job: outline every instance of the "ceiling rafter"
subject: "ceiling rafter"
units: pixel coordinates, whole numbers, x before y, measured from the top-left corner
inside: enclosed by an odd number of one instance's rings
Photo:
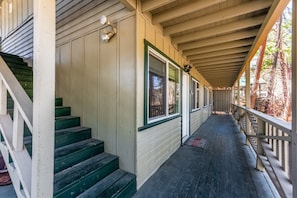
[[[181,16],[195,12],[207,7],[226,1],[227,0],[202,0],[200,1],[191,1],[191,2],[181,6],[176,6],[176,7],[166,11],[153,15],[153,21],[152,19],[153,24],[161,23],[172,19],[177,18]]]
[[[211,62],[226,60],[230,59],[241,58],[246,56],[246,53],[238,53],[229,55],[214,57],[210,59],[198,59],[194,61],[191,61],[192,64],[201,64]]]
[[[143,1],[141,6],[142,10],[142,12],[148,12],[152,10],[156,9],[165,5],[173,2],[177,0],[145,0],[147,1]]]
[[[271,1],[267,0],[263,1],[253,1],[241,4],[235,7],[231,7],[208,15],[197,18],[181,23],[167,27],[164,30],[164,35],[171,35],[180,32],[181,30],[185,31],[193,29],[204,26],[205,25],[213,23],[232,18],[238,16],[246,14],[269,7],[271,5]]]
[[[192,33],[186,34],[181,36],[173,37],[172,41],[176,44],[178,44],[201,39],[209,37],[216,36],[221,34],[228,33],[255,26],[260,25],[263,21],[266,15],[262,15],[260,16],[246,19],[229,23],[224,25],[199,31]]]
[[[192,60],[206,58],[221,56],[226,55],[237,53],[248,52],[250,48],[248,47],[240,47],[238,48],[231,49],[225,50],[217,51],[209,53],[207,53],[196,55],[188,56],[188,59]]]
[[[209,66],[222,64],[231,63],[238,62],[242,62],[243,64],[244,58],[236,58],[234,59],[230,59],[221,61],[217,61],[213,62],[210,60],[210,62],[201,64],[199,65],[203,66]]]
[[[237,67],[240,66],[241,62],[239,62],[237,63],[221,64],[213,66],[208,66],[194,65],[196,68],[200,70],[200,69],[215,68],[213,69],[218,68],[218,69],[221,68],[225,68],[229,67],[228,68],[235,67],[239,68]]]
[[[226,43],[209,46],[187,50],[183,51],[183,53],[185,56],[189,56],[191,55],[207,53],[216,51],[225,50],[233,48],[235,48],[239,47],[252,45],[252,44],[254,40],[253,38],[248,38],[250,39],[245,39],[234,41],[228,42]]]
[[[239,40],[247,38],[255,37],[257,34],[258,30],[255,29],[255,30],[244,31],[228,34],[221,36],[211,38],[187,43],[178,45],[179,49],[183,50],[187,50],[192,49],[199,47],[203,47],[212,45],[217,44],[224,43],[232,41]]]
[[[218,61],[214,63],[215,62],[212,62],[200,64],[198,64],[202,67],[210,66],[218,64],[230,64],[234,63],[241,64],[239,63],[243,64],[244,58],[240,58],[236,59],[231,59],[222,61]]]

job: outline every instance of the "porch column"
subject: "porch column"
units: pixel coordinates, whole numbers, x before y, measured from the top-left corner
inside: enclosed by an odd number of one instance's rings
[[[296,101],[297,93],[297,63],[296,55],[297,51],[296,47],[297,45],[297,38],[296,40],[297,34],[296,30],[297,24],[297,0],[293,0],[292,3],[293,3],[292,20],[292,50],[292,132],[291,153],[291,162],[290,166],[291,172],[291,177],[293,188],[293,197],[297,197],[297,99]]]
[[[248,110],[251,106],[250,105],[250,97],[251,99],[250,94],[250,62],[247,62],[246,66],[245,67],[246,84],[246,89],[245,87],[246,94],[245,92],[246,107]],[[251,130],[251,123],[249,119],[248,113],[247,111],[245,116],[246,122],[246,133],[247,135],[250,134]],[[250,145],[250,143],[247,137],[246,140],[246,144],[249,145]]]
[[[33,84],[34,88],[33,97],[33,133],[32,166],[32,182],[31,197],[38,198],[53,197],[53,186],[54,164],[54,143],[55,119],[54,115],[55,105],[55,45],[55,20],[56,0],[34,0],[34,31],[33,78]]]
[[[246,91],[245,89],[246,93],[245,92],[246,99],[245,97],[246,101],[246,107],[249,108],[250,108],[250,62],[248,62],[245,67],[246,81]]]
[[[239,76],[237,81],[237,85],[238,89],[237,90],[237,105],[240,105],[240,76]]]

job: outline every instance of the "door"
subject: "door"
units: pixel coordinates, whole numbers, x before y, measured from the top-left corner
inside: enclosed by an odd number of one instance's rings
[[[189,118],[189,81],[189,74],[185,72],[183,72],[182,87],[182,143],[184,143],[189,137],[189,128],[190,130],[189,123],[190,125]]]

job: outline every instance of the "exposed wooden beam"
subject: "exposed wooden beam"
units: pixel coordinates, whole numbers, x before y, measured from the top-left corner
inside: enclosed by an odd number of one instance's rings
[[[252,45],[252,44],[254,40],[253,38],[248,38],[250,39],[245,39],[234,41],[229,42],[221,44],[204,47],[188,50],[183,51],[183,54],[186,56],[200,54],[212,52],[216,51],[225,50],[233,48],[235,48],[239,47]]]
[[[248,47],[241,47],[239,48],[229,49],[227,50],[217,51],[209,53],[207,53],[196,55],[188,56],[188,59],[192,60],[206,58],[221,56],[230,54],[246,52],[249,51],[250,48]]]
[[[165,5],[173,2],[177,0],[145,0],[147,1],[143,1],[141,6],[142,10],[142,12],[148,12],[152,10],[156,9]]]
[[[225,68],[223,69],[208,69],[210,70],[204,69],[199,69],[199,71],[201,74],[204,73],[210,73],[217,72],[221,72],[228,71],[226,72],[234,71],[238,72],[241,70],[237,68]]]
[[[246,56],[246,54],[244,53],[238,53],[229,55],[214,57],[210,59],[206,58],[208,59],[198,59],[194,61],[191,61],[192,64],[201,64],[209,62],[220,61],[225,60],[238,58],[242,58]]]
[[[242,62],[243,64],[244,58],[237,58],[235,59],[231,59],[220,61],[216,61],[212,62],[212,61],[207,63],[199,64],[202,66],[208,66],[215,65],[224,64],[237,62],[235,63],[240,62]]]
[[[125,5],[125,7],[129,9],[131,11],[136,10],[137,6],[137,4],[136,0],[120,0],[121,3]]]
[[[176,7],[164,12],[158,13],[160,14],[153,15],[153,24],[161,23],[178,17],[195,12],[207,7],[220,3],[225,1],[227,0],[203,0],[199,1],[191,1],[191,2],[181,6],[176,6]]]
[[[185,22],[170,26],[164,29],[164,35],[170,35],[183,31],[185,31],[197,28],[209,24],[228,19],[238,16],[246,14],[269,7],[272,3],[272,1],[268,0],[264,0],[266,1],[252,1],[232,7],[204,16],[189,20]]]
[[[203,30],[192,33],[186,34],[181,36],[173,37],[172,41],[176,44],[178,44],[201,39],[209,37],[216,36],[221,34],[228,33],[232,32],[251,27],[259,25],[264,21],[265,15],[255,17],[233,22],[220,26],[216,26],[216,27]]]
[[[226,78],[232,76],[233,76],[239,72],[240,71],[234,71],[230,72],[227,71],[223,72],[218,72],[204,73],[200,73],[204,75],[204,77],[205,77],[209,79],[214,79],[218,77]],[[225,75],[222,75],[223,74]]]
[[[198,68],[199,70],[202,69],[207,69],[211,68],[215,69],[224,68],[239,68],[241,64],[241,62],[239,62],[237,63],[222,64],[211,66],[207,66],[195,65],[194,63],[194,67]]]
[[[254,29],[256,30],[243,31],[229,34],[221,36],[201,40],[193,42],[185,43],[187,44],[182,44],[178,45],[178,48],[181,50],[186,50],[193,49],[199,47],[203,47],[212,45],[217,44],[224,43],[232,41],[244,39],[254,37],[257,35],[258,31],[258,30]]]

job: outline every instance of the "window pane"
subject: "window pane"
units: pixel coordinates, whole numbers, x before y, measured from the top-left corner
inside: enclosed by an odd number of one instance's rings
[[[166,114],[165,108],[166,104],[165,100],[166,96],[166,83],[165,79],[166,73],[166,64],[158,59],[151,55],[149,57],[149,118],[152,118],[162,116]]]
[[[196,91],[195,86],[196,88],[196,83],[193,79],[192,81],[192,86],[191,90],[192,88],[191,95],[192,93],[191,103],[191,107],[192,109],[196,109],[196,105],[195,107],[196,101]]]
[[[179,112],[179,99],[180,95],[179,84],[179,71],[177,68],[170,64],[169,66],[168,89],[168,113],[170,114],[174,114]]]

